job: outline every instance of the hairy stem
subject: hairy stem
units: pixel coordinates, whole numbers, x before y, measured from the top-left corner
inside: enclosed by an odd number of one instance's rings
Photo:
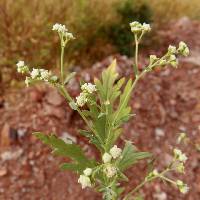
[[[60,66],[61,80],[62,85],[63,83],[64,85],[64,63],[63,65],[64,59],[64,54],[65,46],[63,45],[63,41],[61,41],[61,51]]]

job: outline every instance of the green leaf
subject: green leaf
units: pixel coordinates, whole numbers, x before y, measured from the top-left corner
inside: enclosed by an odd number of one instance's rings
[[[124,170],[128,168],[134,164],[136,164],[139,160],[151,157],[151,154],[147,152],[138,152],[134,145],[130,144],[132,143],[128,141],[129,142],[126,142],[124,149],[123,149],[121,158],[118,162],[117,164],[120,170],[124,171]]]
[[[89,131],[83,130],[79,130],[80,134],[88,138],[89,138],[89,142],[93,144],[101,151],[103,150],[103,149],[100,142],[99,141],[95,135],[94,135]]]
[[[85,168],[80,167],[82,166],[76,163],[63,163],[62,165],[61,163],[60,169],[63,170],[68,170],[73,171],[79,173],[80,173],[86,168],[84,167]]]
[[[131,109],[128,105],[131,95],[132,89],[132,81],[130,78],[126,85],[122,94],[120,97],[120,100],[119,105],[116,111],[112,116],[112,121],[114,126],[118,127],[123,121],[124,123],[124,119],[129,119],[128,117],[131,111]]]
[[[44,143],[50,146],[53,150],[53,152],[55,155],[64,156],[71,158],[71,159],[76,161],[80,163],[85,163],[89,165],[90,163],[91,165],[91,161],[86,158],[82,150],[78,145],[74,144],[68,144],[66,143],[61,139],[52,134],[53,135],[46,135],[40,132],[37,132],[33,134]]]
[[[66,78],[65,77],[64,84],[67,84],[76,74],[76,72],[74,72],[70,73]]]

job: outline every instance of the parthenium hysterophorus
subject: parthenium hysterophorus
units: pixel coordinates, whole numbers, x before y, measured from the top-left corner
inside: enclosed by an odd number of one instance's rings
[[[110,200],[115,200],[123,197],[124,200],[129,200],[133,194],[134,196],[144,184],[158,178],[177,186],[182,193],[188,192],[188,186],[179,180],[175,181],[167,177],[167,173],[171,171],[176,171],[180,173],[184,173],[184,164],[187,158],[179,149],[174,149],[174,156],[170,164],[163,171],[159,172],[154,168],[146,176],[143,182],[127,194],[121,195],[124,189],[120,186],[119,182],[128,180],[124,173],[125,170],[135,164],[141,159],[150,158],[152,154],[145,152],[139,152],[135,146],[130,141],[126,141],[123,149],[119,148],[115,144],[122,132],[122,125],[128,121],[132,116],[129,102],[133,89],[140,78],[157,67],[162,67],[168,65],[176,68],[178,64],[177,55],[188,56],[189,50],[187,46],[184,42],[180,42],[178,49],[174,46],[169,46],[168,50],[165,55],[160,58],[154,55],[150,56],[148,64],[141,73],[138,69],[138,47],[144,34],[150,31],[151,29],[149,24],[141,24],[138,22],[132,22],[130,25],[135,38],[135,61],[133,67],[135,75],[134,79],[128,77],[127,81],[124,77],[118,80],[118,75],[116,71],[116,61],[114,60],[110,66],[102,72],[101,79],[94,78],[94,84],[88,83],[81,84],[81,91],[80,95],[73,99],[68,92],[65,86],[75,74],[74,72],[65,77],[63,65],[64,50],[68,42],[75,38],[68,31],[64,25],[55,24],[52,30],[56,31],[60,38],[61,46],[60,77],[55,76],[49,71],[44,69],[34,68],[30,69],[22,60],[17,63],[17,69],[19,73],[27,74],[25,82],[27,86],[32,83],[39,81],[44,81],[58,89],[73,110],[76,110],[85,122],[87,126],[87,130],[81,130],[79,133],[88,138],[91,143],[96,146],[101,155],[102,160],[94,160],[86,157],[80,146],[71,142],[67,143],[55,135],[48,135],[38,132],[34,135],[52,148],[54,154],[71,158],[72,162],[62,164],[61,169],[72,170],[80,175],[78,182],[83,186],[81,188],[92,187],[103,194],[103,199]]]

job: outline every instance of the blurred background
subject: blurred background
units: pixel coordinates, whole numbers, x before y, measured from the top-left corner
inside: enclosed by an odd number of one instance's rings
[[[78,129],[85,125],[76,113],[72,111],[62,98],[54,89],[43,84],[25,88],[24,77],[16,73],[16,64],[18,60],[23,60],[30,66],[41,66],[58,74],[60,48],[58,36],[51,30],[53,24],[58,23],[65,24],[77,39],[69,43],[65,55],[65,66],[66,72],[77,71],[77,77],[70,82],[68,88],[72,96],[76,97],[79,93],[79,80],[92,81],[94,76],[99,76],[102,70],[109,65],[113,58],[117,58],[119,75],[124,76],[131,75],[134,51],[133,36],[130,30],[129,23],[136,20],[142,22],[151,23],[152,31],[144,37],[140,49],[140,69],[148,62],[148,55],[153,54],[161,55],[171,43],[176,45],[181,41],[185,41],[191,49],[190,57],[179,59],[179,69],[167,68],[148,74],[139,82],[131,101],[131,105],[136,116],[124,128],[123,139],[131,139],[139,149],[152,152],[156,155],[156,167],[161,170],[172,158],[172,149],[177,146],[187,153],[189,159],[183,180],[190,186],[190,191],[187,195],[183,196],[174,188],[158,181],[145,187],[141,192],[145,200],[200,200],[200,79],[200,7],[199,0],[92,0],[34,0],[30,1],[24,0],[0,0],[0,7],[0,200],[63,200],[102,199],[99,195],[89,189],[82,191],[77,181],[76,175],[70,172],[61,172],[58,167],[62,160],[67,161],[67,158],[56,158],[51,155],[49,148],[41,144],[31,133],[35,131],[53,132],[65,139],[69,138],[81,145],[90,156],[98,156],[94,148],[89,145],[87,140],[78,134]],[[129,183],[122,183],[129,190],[138,184],[143,177],[146,170],[144,163],[127,171],[127,176],[131,178]],[[189,139],[187,144],[177,145],[176,140],[180,132],[186,132]],[[171,177],[178,178],[176,174],[170,174]]]

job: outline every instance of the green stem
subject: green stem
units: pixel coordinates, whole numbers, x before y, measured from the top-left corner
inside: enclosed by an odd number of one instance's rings
[[[103,145],[101,146],[105,148],[103,144],[103,142],[99,136],[98,135],[96,131],[92,127],[90,124],[90,123],[78,107],[77,106],[77,111],[82,118],[83,119],[90,130],[98,139],[101,143]],[[57,88],[58,88],[60,92],[65,98],[69,103],[72,102],[73,102],[73,100],[69,94],[66,90],[64,86],[65,85],[58,85]]]
[[[63,45],[63,41],[61,41],[61,52],[60,65],[61,79],[61,83],[64,84],[64,63],[63,65],[64,59],[64,54],[65,46]]]
[[[131,195],[135,193],[139,190],[147,183],[153,180],[154,179],[158,178],[156,176],[148,179],[145,179],[137,186],[122,199],[124,200],[128,200],[128,199]]]
[[[137,34],[134,35],[135,39],[135,62],[133,66],[135,75],[136,78],[138,75],[138,46],[139,46]]]

